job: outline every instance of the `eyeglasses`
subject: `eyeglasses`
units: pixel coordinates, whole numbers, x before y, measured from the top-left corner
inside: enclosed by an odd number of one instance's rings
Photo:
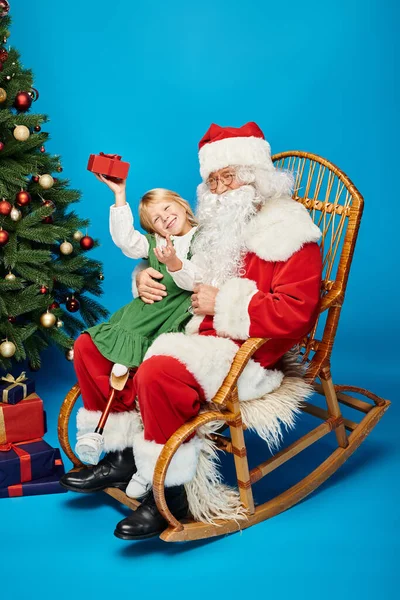
[[[230,172],[232,173],[221,174],[223,175],[209,177],[206,183],[210,190],[210,191],[214,191],[218,188],[218,183],[220,180],[222,184],[226,186],[230,186],[234,180],[235,174],[235,173]]]

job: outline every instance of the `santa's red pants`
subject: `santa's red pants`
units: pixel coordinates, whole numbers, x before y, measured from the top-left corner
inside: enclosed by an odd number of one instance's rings
[[[133,410],[137,397],[143,421],[145,440],[154,441],[159,444],[164,444],[177,429],[191,418],[197,415],[201,405],[205,400],[203,389],[183,364],[173,357],[165,356],[153,356],[142,363],[135,372],[131,374],[124,389],[116,394],[112,409],[113,414]],[[85,333],[78,337],[74,345],[74,364],[85,408],[90,411],[103,411],[110,392],[109,378],[113,364],[101,354],[93,342],[89,334]]]

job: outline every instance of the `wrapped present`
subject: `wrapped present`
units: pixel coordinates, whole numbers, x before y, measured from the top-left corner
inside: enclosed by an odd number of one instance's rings
[[[68,491],[60,485],[59,481],[61,477],[65,472],[59,449],[55,449],[55,457],[52,474],[25,483],[12,485],[7,487],[0,488],[0,498],[6,498],[47,494],[65,493]]]
[[[11,443],[0,445],[0,489],[11,485],[23,483],[52,474],[54,466],[55,454],[55,449],[53,448],[43,440],[39,439],[25,442]]]
[[[91,154],[88,162],[87,169],[92,172],[110,177],[121,179],[127,179],[130,163],[121,161],[121,156],[114,154],[106,154],[101,151],[99,155]]]
[[[35,391],[35,384],[34,380],[26,377],[26,373],[23,372],[15,379],[11,374],[1,377],[0,384],[0,402],[7,404],[16,404]]]
[[[45,432],[43,404],[41,399],[36,393],[30,395],[16,405],[0,404],[0,445],[7,443],[18,442],[38,438],[42,438]]]

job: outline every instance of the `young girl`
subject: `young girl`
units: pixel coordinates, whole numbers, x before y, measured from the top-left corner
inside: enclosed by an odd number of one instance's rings
[[[162,282],[166,287],[166,297],[160,302],[146,304],[140,298],[136,298],[113,314],[108,322],[101,323],[86,330],[103,356],[115,363],[112,372],[118,376],[124,375],[129,367],[136,367],[140,365],[147,350],[156,337],[163,333],[183,331],[187,322],[191,317],[191,296],[195,283],[201,281],[201,269],[190,263],[190,245],[197,228],[197,223],[189,204],[176,193],[162,188],[151,190],[144,195],[139,204],[139,214],[141,226],[149,233],[145,235],[134,229],[132,214],[125,195],[126,181],[118,182],[107,179],[101,175],[95,175],[98,179],[106,184],[115,194],[115,203],[110,210],[110,231],[113,241],[128,256],[134,258],[148,258],[150,266],[163,274]]]

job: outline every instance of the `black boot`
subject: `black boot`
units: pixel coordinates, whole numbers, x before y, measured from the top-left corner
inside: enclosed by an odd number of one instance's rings
[[[138,509],[129,516],[118,523],[114,532],[114,535],[121,539],[128,540],[135,540],[149,538],[160,534],[167,527],[167,523],[158,510],[155,501],[152,490],[145,497]],[[178,519],[185,518],[188,514],[188,503],[184,485],[165,488],[165,497],[169,508],[172,514]]]
[[[124,490],[129,482],[136,469],[132,448],[126,448],[123,450],[110,452],[105,455],[101,461],[95,466],[86,467],[79,471],[70,472],[63,475],[60,480],[61,486],[69,490],[76,492],[88,493],[100,491],[108,487],[115,487]]]

